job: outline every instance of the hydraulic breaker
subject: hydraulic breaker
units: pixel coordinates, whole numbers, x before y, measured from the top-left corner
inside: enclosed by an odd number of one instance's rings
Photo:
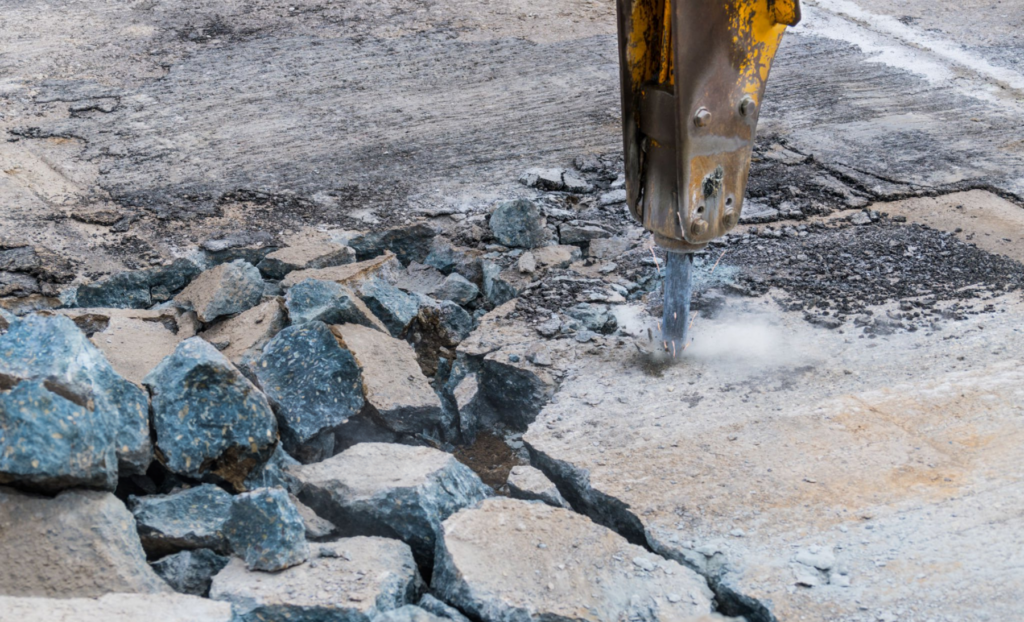
[[[630,212],[652,233],[657,244],[680,257],[670,256],[666,266],[663,337],[666,350],[675,355],[686,347],[693,253],[737,225],[741,213],[758,117],[771,65],[787,25],[794,25],[800,20],[800,0],[617,0],[626,184]]]

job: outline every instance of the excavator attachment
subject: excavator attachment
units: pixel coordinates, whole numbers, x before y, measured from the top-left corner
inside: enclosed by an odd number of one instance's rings
[[[654,235],[658,244],[669,250],[684,253],[698,250],[736,225],[742,209],[757,121],[771,65],[786,26],[796,24],[800,18],[799,0],[618,0],[618,21],[627,197],[632,214]]]

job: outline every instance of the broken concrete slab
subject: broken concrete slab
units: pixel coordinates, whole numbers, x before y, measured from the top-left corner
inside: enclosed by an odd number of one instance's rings
[[[239,259],[229,263],[222,264],[204,272],[197,277],[174,299],[176,303],[195,311],[200,321],[208,323],[222,316],[240,313],[258,304],[263,294],[264,284],[258,270],[251,264]]]
[[[482,261],[480,267],[483,272],[484,286],[484,295],[494,306],[500,306],[515,298],[523,288],[525,284],[529,282],[529,278],[516,270],[505,270],[499,265],[491,261]]]
[[[228,564],[230,558],[219,554],[209,549],[199,549],[195,550],[186,550],[164,557],[150,564],[154,571],[178,593],[204,597],[208,595],[213,577]]]
[[[328,324],[354,323],[374,328],[386,333],[389,329],[349,288],[332,281],[306,279],[288,289],[285,299],[289,320],[293,326],[313,321],[318,321]]]
[[[179,344],[172,355],[166,358],[145,378],[144,383],[152,395],[153,429],[161,462],[172,472],[198,478],[210,473],[231,484],[236,490],[242,490],[244,481],[255,466],[270,457],[277,440],[277,423],[266,397],[247,379],[214,347],[200,337],[194,337]]]
[[[51,392],[42,381],[22,381],[9,391],[0,391],[0,482],[24,489],[48,493],[78,486],[114,490],[117,484],[118,466],[115,448],[116,430],[109,420],[82,404],[70,401],[61,395],[66,391]]]
[[[407,342],[393,338],[378,331],[354,324],[330,327],[332,331],[344,348],[351,352],[361,372],[361,381],[366,404],[373,409],[374,416],[392,431],[404,434],[416,434],[446,427],[446,422],[442,420],[442,409],[440,400],[421,371],[415,352]]]
[[[620,257],[634,247],[636,243],[634,240],[622,237],[609,237],[592,239],[588,247],[588,256],[596,259],[605,260],[614,260]]]
[[[280,488],[261,488],[233,497],[229,517],[222,527],[234,554],[243,559],[248,570],[275,572],[303,563],[309,559],[310,549],[305,537],[306,529],[299,511],[291,501],[287,492]]]
[[[374,537],[353,537],[312,546],[314,557],[309,562],[274,573],[265,573],[249,571],[241,560],[233,559],[214,579],[210,594],[212,599],[230,602],[238,614],[248,619],[266,619],[341,620],[355,622],[371,622],[378,614],[414,602],[423,588],[409,547],[397,540]]]
[[[12,596],[0,596],[0,622],[68,622],[72,621],[137,622],[144,620],[159,620],[163,622],[231,622],[235,619],[229,604],[183,594],[144,594],[113,593],[94,598],[39,598]]]
[[[356,252],[350,247],[328,241],[312,241],[275,250],[264,257],[256,266],[267,279],[280,280],[292,272],[301,270],[327,268],[356,262]]]
[[[229,518],[232,505],[232,496],[220,488],[209,483],[192,488],[165,495],[132,496],[128,497],[127,506],[135,518],[143,547],[150,557],[158,557],[189,549],[211,549],[223,553],[229,550],[224,530],[224,524]]]
[[[212,344],[244,374],[252,380],[254,376],[254,366],[261,355],[264,347],[288,322],[284,307],[280,299],[276,298],[264,302],[235,316],[215,323],[198,335]]]
[[[159,362],[172,353],[183,337],[171,330],[162,322],[111,314],[104,330],[91,334],[90,341],[100,349],[115,370],[129,381],[141,387],[144,378]]]
[[[118,471],[121,475],[145,472],[152,458],[148,416],[149,404],[145,392],[119,375],[101,353],[68,318],[60,316],[28,316],[20,319],[0,339],[0,386],[11,387],[23,380],[39,380],[51,390],[94,412],[114,431],[118,461]]]
[[[557,486],[538,469],[527,465],[519,465],[512,467],[507,483],[511,498],[529,501],[540,501],[552,506],[571,509],[569,505],[558,491]]]
[[[524,199],[500,203],[490,217],[489,224],[494,237],[502,244],[509,247],[534,248],[545,245],[552,237],[546,226],[547,222],[545,217],[534,202]]]
[[[679,620],[710,613],[712,594],[703,578],[681,564],[660,557],[572,511],[513,499],[495,498],[459,512],[446,520],[439,538],[432,587],[440,597],[473,617],[486,620],[573,619],[600,621],[626,618]]]
[[[587,244],[592,240],[611,237],[611,233],[602,227],[595,225],[580,223],[576,224],[570,223],[559,226],[559,236],[561,244],[566,245],[576,245]]]
[[[234,230],[226,235],[222,233],[209,238],[202,243],[201,247],[210,263],[216,265],[242,260],[255,266],[268,254],[279,248],[280,244],[274,235],[266,231],[258,230]]]
[[[303,485],[299,498],[319,514],[336,524],[345,535],[378,535],[399,538],[411,546],[421,567],[430,568],[436,539],[442,521],[461,508],[468,507],[489,496],[491,491],[475,473],[448,454],[432,448],[382,443],[361,443],[324,462],[292,469]]]
[[[201,268],[190,259],[175,259],[170,265],[142,270],[119,272],[93,283],[80,285],[74,293],[74,306],[84,308],[126,308],[143,309],[168,300],[183,289],[201,273]]]
[[[434,267],[416,262],[411,262],[406,270],[397,274],[394,284],[402,290],[413,293],[433,296],[445,280],[445,275]]]
[[[353,354],[340,343],[331,329],[321,322],[313,321],[302,325],[285,328],[267,344],[255,370],[258,382],[275,408],[283,443],[289,454],[302,462],[317,462],[334,454],[333,429],[361,411],[364,405],[363,380],[359,366]],[[364,330],[386,337],[383,333],[369,328]]]
[[[360,284],[370,278],[377,277],[390,282],[394,280],[396,274],[403,269],[401,264],[393,253],[389,251],[378,257],[355,263],[328,268],[301,270],[289,273],[281,282],[281,286],[286,289],[306,279],[333,281],[349,287],[354,290],[358,290]]]
[[[113,592],[163,593],[171,590],[149,567],[137,534],[134,519],[122,503],[109,492],[70,490],[62,492],[52,499],[0,488],[0,557],[6,562],[0,565],[0,594],[57,598],[94,597]]]
[[[942,326],[942,339],[920,333],[899,333],[860,342],[845,335],[808,326],[798,314],[786,314],[759,303],[757,314],[701,320],[701,335],[678,365],[661,369],[658,382],[651,382],[651,371],[621,354],[586,358],[524,436],[533,462],[552,478],[576,508],[632,539],[707,575],[723,612],[761,620],[879,618],[898,610],[941,611],[949,619],[971,619],[981,610],[992,616],[1012,616],[1019,584],[1006,544],[1017,540],[1024,495],[1012,469],[1024,396],[1020,362],[1013,356],[1024,344],[1011,313],[972,317]],[[984,595],[961,588],[965,581],[984,586]],[[963,550],[985,563],[964,565]],[[913,352],[918,365],[906,366],[906,352]]]

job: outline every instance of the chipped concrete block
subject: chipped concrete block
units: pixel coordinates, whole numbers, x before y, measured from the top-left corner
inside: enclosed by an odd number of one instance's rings
[[[287,289],[304,280],[309,279],[332,281],[345,285],[354,290],[358,290],[360,284],[371,278],[376,277],[390,282],[394,280],[396,274],[403,269],[394,253],[386,252],[382,255],[375,258],[350,264],[326,268],[302,270],[289,273],[281,282],[282,288]]]
[[[275,250],[264,257],[257,267],[266,278],[276,280],[281,280],[289,273],[300,270],[327,268],[354,263],[356,259],[356,252],[350,247],[327,241],[308,242]]]
[[[149,556],[164,556],[181,550],[209,548],[223,553],[228,549],[226,537],[223,532],[224,524],[230,516],[232,501],[231,495],[220,488],[209,483],[167,495],[129,496],[127,505],[135,518],[143,546]]]
[[[318,321],[329,324],[355,323],[374,328],[386,333],[389,329],[366,305],[355,293],[345,286],[332,281],[307,279],[289,288],[285,298],[289,320],[293,326],[313,321]]]
[[[250,492],[239,494],[233,498],[229,517],[223,528],[233,552],[243,559],[248,569],[275,572],[303,563],[309,558],[309,546],[305,537],[306,530],[304,522],[297,508],[290,500],[288,493],[280,488],[261,488]]]
[[[119,499],[107,492],[75,490],[64,491],[53,498],[40,497],[0,487],[0,583],[0,594],[57,598],[94,597],[111,592],[164,593],[172,591],[149,567],[137,534],[135,520]]]
[[[198,549],[196,550],[186,550],[164,557],[150,564],[154,571],[178,593],[206,597],[209,592],[213,577],[228,564],[230,558],[219,554],[209,549]]]
[[[513,499],[492,498],[473,508],[463,509],[445,521],[439,538],[432,587],[438,596],[475,618],[495,621],[563,619],[602,621],[625,619],[678,620],[710,613],[712,594],[704,579],[688,568],[626,541],[622,536],[572,511]]]
[[[235,316],[214,324],[198,335],[219,349],[243,374],[252,379],[254,366],[261,355],[263,347],[287,324],[287,317],[281,300],[276,298],[262,303]]]
[[[324,462],[292,469],[303,485],[299,498],[346,533],[398,536],[411,547],[420,563],[429,569],[441,522],[459,509],[473,505],[491,494],[490,488],[483,484],[475,473],[447,453],[432,448],[383,443],[361,443]]]
[[[214,578],[210,594],[212,599],[230,602],[243,619],[266,620],[342,620],[356,622],[371,622],[380,613],[398,608],[415,601],[422,589],[422,583],[409,547],[398,540],[374,537],[353,537],[312,546],[313,558],[307,563],[273,573],[255,572],[246,568],[242,560],[234,559]]]
[[[551,506],[571,509],[569,505],[559,492],[555,484],[548,479],[539,469],[525,465],[518,465],[513,467],[509,475],[507,483],[510,494],[513,498],[530,501],[541,501]]]
[[[535,248],[547,243],[551,236],[546,227],[546,218],[534,202],[524,199],[500,203],[490,217],[489,224],[495,238],[502,244],[509,247]]]

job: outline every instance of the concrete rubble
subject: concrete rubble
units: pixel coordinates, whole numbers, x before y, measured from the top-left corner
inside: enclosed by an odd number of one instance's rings
[[[213,577],[228,564],[230,558],[209,549],[183,550],[166,556],[151,563],[152,570],[178,593],[204,597],[208,596]]]
[[[207,323],[223,316],[239,313],[256,305],[260,300],[264,287],[259,271],[249,263],[241,259],[228,263],[219,265],[201,274],[173,299],[176,303],[195,311],[200,321]]]
[[[261,488],[237,495],[233,498],[229,516],[223,525],[224,533],[233,553],[243,559],[248,569],[271,572],[278,571],[303,563],[309,559],[310,548],[305,538],[306,528],[298,509],[291,501],[287,492],[280,488]]]
[[[526,465],[519,465],[511,469],[507,483],[509,493],[512,498],[530,501],[540,501],[554,507],[572,509],[559,492],[556,485],[547,478],[539,469]]]
[[[92,620],[108,622],[137,622],[141,620],[160,620],[164,622],[231,622],[235,619],[230,604],[197,597],[178,594],[109,593],[95,598],[41,598],[0,596],[0,622],[70,622],[74,620]]]
[[[207,549],[224,552],[229,549],[223,527],[230,516],[232,505],[232,496],[217,486],[205,484],[200,486],[166,495],[152,495],[141,497],[129,497],[127,504],[135,519],[143,547],[151,557],[159,557],[184,550]]]

